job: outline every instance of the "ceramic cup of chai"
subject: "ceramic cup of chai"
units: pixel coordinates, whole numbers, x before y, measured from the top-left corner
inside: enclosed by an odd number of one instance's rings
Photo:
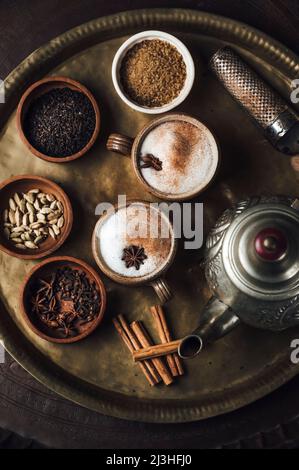
[[[146,201],[133,201],[121,205],[115,205],[103,215],[99,219],[94,229],[92,241],[92,249],[95,260],[102,272],[115,282],[129,286],[135,286],[148,285],[152,286],[163,304],[172,298],[172,292],[165,278],[165,274],[174,261],[177,249],[177,242],[172,225],[167,215],[162,212],[159,208]]]
[[[107,149],[122,155],[131,157],[133,168],[137,178],[147,191],[161,199],[172,201],[183,201],[193,199],[204,191],[215,178],[220,160],[220,150],[216,138],[207,126],[193,117],[183,114],[169,114],[154,120],[140,131],[135,139],[121,134],[111,134],[107,142]]]

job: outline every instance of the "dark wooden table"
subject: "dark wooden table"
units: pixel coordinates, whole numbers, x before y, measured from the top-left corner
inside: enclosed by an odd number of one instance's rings
[[[155,425],[122,421],[91,412],[60,398],[35,381],[7,355],[5,364],[0,366],[0,431],[0,448],[37,448],[41,446],[76,448],[170,448],[182,449],[189,448],[293,448],[299,446],[299,377],[271,395],[241,410],[211,420],[181,425]],[[133,0],[66,0],[0,0],[0,78],[4,78],[18,63],[37,47],[68,29],[96,17],[130,9],[145,7],[180,7],[197,9],[216,13],[243,21],[264,31],[298,52],[299,26],[299,0],[191,0],[173,1],[153,0],[149,1]]]

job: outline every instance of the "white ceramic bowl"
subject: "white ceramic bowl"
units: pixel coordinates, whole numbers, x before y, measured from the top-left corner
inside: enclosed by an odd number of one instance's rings
[[[132,36],[126,41],[122,45],[118,50],[114,58],[112,66],[112,78],[115,89],[122,100],[133,109],[140,112],[150,114],[158,114],[167,112],[173,109],[182,103],[186,99],[190,92],[194,83],[195,71],[194,63],[191,54],[184,44],[178,39],[172,35],[161,31],[145,31]],[[119,73],[122,61],[128,50],[133,47],[137,43],[146,40],[150,40],[152,39],[159,39],[163,41],[166,41],[177,48],[184,60],[186,65],[186,80],[183,88],[180,93],[172,102],[160,107],[147,107],[138,105],[125,94],[122,88],[120,81]]]

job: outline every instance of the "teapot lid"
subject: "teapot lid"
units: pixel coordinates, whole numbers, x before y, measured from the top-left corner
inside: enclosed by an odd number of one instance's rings
[[[258,204],[248,208],[236,217],[227,230],[223,243],[223,259],[224,267],[230,279],[237,288],[248,295],[265,300],[281,300],[292,297],[299,292],[299,211],[293,206],[275,202],[268,203]]]

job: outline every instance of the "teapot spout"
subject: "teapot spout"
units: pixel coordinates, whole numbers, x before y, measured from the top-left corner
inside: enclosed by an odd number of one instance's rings
[[[194,333],[184,338],[181,343],[178,351],[181,358],[186,359],[193,358],[198,355],[206,344],[216,341],[230,332],[234,328],[239,325],[240,321],[239,317],[233,312],[233,310],[215,297],[212,297],[206,306],[201,316],[199,326],[194,332]]]

